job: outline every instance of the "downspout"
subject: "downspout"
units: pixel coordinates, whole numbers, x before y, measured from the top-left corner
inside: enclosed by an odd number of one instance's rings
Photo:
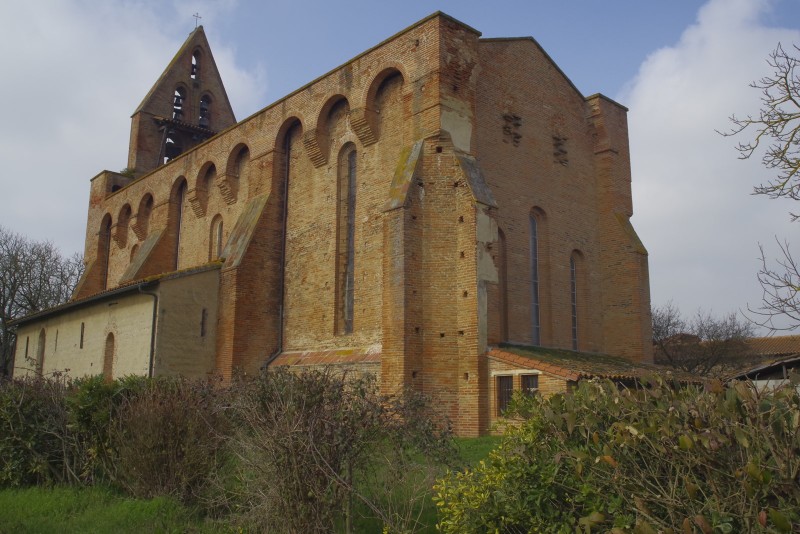
[[[277,345],[275,350],[268,358],[261,367],[262,370],[267,369],[283,350],[284,311],[285,289],[285,264],[287,233],[288,201],[288,186],[290,170],[291,145],[290,140],[291,127],[287,132],[285,140],[285,165],[283,181],[283,205],[281,239],[281,250],[279,268],[279,325]]]
[[[159,297],[158,293],[146,291],[142,290],[146,284],[144,283],[137,286],[139,293],[153,297],[153,307],[151,329],[150,351],[149,358],[149,364],[148,377],[151,378],[154,376],[154,362],[155,344],[156,334],[157,316]]]

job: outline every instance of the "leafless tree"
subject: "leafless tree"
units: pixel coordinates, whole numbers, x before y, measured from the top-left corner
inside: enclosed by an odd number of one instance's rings
[[[746,340],[754,335],[754,327],[749,321],[739,318],[734,312],[717,318],[710,313],[698,311],[690,320],[686,320],[674,304],[670,302],[663,306],[652,308],[653,328],[653,339],[656,363],[668,365],[698,375],[711,375],[741,364],[752,355]]]
[[[767,60],[773,71],[771,75],[754,82],[750,86],[761,91],[761,108],[758,116],[730,117],[734,128],[722,135],[735,135],[747,130],[756,133],[750,142],[740,142],[737,147],[741,159],[749,159],[756,153],[760,154],[765,167],[776,171],[777,175],[772,179],[755,187],[753,193],[766,195],[770,198],[787,198],[800,201],[800,56],[800,47],[794,45],[788,54],[779,43]],[[762,304],[752,310],[755,323],[777,330],[791,330],[800,326],[800,278],[797,261],[793,258],[788,241],[778,242],[781,256],[772,264],[767,259],[761,246],[762,267],[757,276],[763,289]],[[784,319],[777,324],[783,325],[788,317],[789,325],[776,327],[773,319]],[[799,214],[793,211],[790,215],[792,222],[798,222]]]
[[[68,257],[62,256],[58,249],[50,242],[35,242],[0,226],[0,351],[0,377],[10,374],[15,336],[15,328],[7,323],[24,316],[68,301],[84,270],[82,256],[78,254]]]

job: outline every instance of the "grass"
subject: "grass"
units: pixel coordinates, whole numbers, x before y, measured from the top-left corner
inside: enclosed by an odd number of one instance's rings
[[[146,532],[169,533],[215,533],[236,532],[231,526],[205,521],[190,509],[172,499],[163,497],[149,500],[129,498],[106,488],[58,488],[0,489],[0,533],[31,534],[58,532],[83,533],[137,533]],[[463,465],[474,465],[499,443],[500,437],[462,438],[456,440]],[[417,495],[407,496],[418,501],[422,508],[418,511],[420,524],[425,525],[419,532],[435,533],[436,509],[429,496]],[[370,517],[366,508],[357,506],[354,521],[354,532],[380,532],[383,526],[379,520]]]
[[[203,520],[175,500],[164,497],[147,500],[124,497],[106,488],[34,488],[0,490],[0,533],[48,534],[54,532],[87,533],[135,533],[148,532],[171,533],[196,532],[226,532],[212,525],[205,525]]]

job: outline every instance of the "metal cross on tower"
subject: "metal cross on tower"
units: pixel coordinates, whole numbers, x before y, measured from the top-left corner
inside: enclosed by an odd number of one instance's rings
[[[197,29],[199,20],[199,19],[203,18],[199,15],[199,12],[196,12],[196,13],[192,15],[196,20],[195,23],[195,29]]]

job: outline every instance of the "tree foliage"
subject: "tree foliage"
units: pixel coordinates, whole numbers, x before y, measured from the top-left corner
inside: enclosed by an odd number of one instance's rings
[[[773,198],[786,198],[800,201],[800,57],[800,47],[794,44],[788,53],[781,44],[766,59],[773,73],[754,82],[750,86],[761,91],[761,107],[758,116],[749,115],[743,117],[732,116],[733,129],[723,135],[736,135],[746,131],[753,133],[752,140],[738,143],[737,148],[741,159],[748,159],[757,154],[761,155],[762,162],[766,168],[776,172],[773,178],[755,187],[754,192]],[[774,330],[790,330],[800,326],[800,272],[787,241],[778,241],[780,252],[774,263],[768,261],[762,247],[761,255],[762,266],[757,276],[763,291],[761,305],[750,310],[756,322]],[[798,222],[799,212],[790,212],[793,222]]]
[[[533,532],[565,534],[598,532],[647,534],[656,532],[717,533],[797,532],[800,525],[800,397],[795,384],[769,393],[758,392],[745,382],[724,387],[718,382],[706,391],[700,387],[678,388],[655,377],[639,389],[621,389],[610,381],[580,383],[571,394],[558,394],[547,399],[516,397],[514,409],[525,420],[508,430],[500,446],[475,469],[451,473],[437,484],[435,500],[440,512],[439,531],[445,533],[482,532],[526,533]]]
[[[15,328],[7,324],[13,320],[57,305],[68,301],[83,272],[84,267],[81,255],[77,254],[65,258],[51,242],[35,242],[0,226],[0,376],[10,374],[15,336]]]
[[[717,318],[710,313],[699,311],[689,320],[685,319],[675,305],[671,302],[663,306],[652,308],[653,336],[656,362],[678,368],[688,372],[703,375],[718,373],[739,365],[752,355],[746,340],[754,335],[753,325],[748,321],[741,319],[734,312]]]

